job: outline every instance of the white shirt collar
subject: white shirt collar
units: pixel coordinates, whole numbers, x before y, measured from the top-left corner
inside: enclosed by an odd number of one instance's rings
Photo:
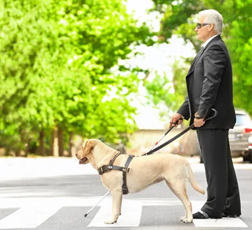
[[[202,46],[204,49],[208,43],[215,37],[219,35],[218,33],[217,35],[215,35],[209,38]]]

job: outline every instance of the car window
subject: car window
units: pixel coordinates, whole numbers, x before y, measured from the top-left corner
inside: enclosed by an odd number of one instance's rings
[[[240,125],[241,126],[243,125],[252,126],[252,123],[249,116],[245,114],[236,114],[236,125]]]

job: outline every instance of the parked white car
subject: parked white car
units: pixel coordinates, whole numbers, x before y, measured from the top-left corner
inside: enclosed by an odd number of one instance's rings
[[[251,164],[252,162],[252,135],[251,135],[248,140],[249,142],[249,148],[247,149],[249,149],[247,153],[247,154],[244,155],[246,156],[243,156],[244,161],[250,161]]]
[[[249,156],[251,151],[249,151],[249,138],[251,137],[252,133],[252,121],[248,113],[247,114],[244,110],[238,109],[235,110],[236,114],[236,123],[234,127],[234,128],[229,130],[229,138],[231,153],[233,157],[237,157],[242,156],[244,160],[250,159],[247,157]],[[251,155],[251,159],[252,161],[252,157]]]

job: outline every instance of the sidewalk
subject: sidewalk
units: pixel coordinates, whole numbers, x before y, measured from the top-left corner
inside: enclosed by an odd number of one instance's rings
[[[97,171],[92,168],[91,164],[80,165],[78,159],[74,158],[58,158],[48,157],[44,158],[40,157],[36,158],[18,158],[20,157],[13,158],[7,157],[9,158],[0,158],[0,182],[11,180],[21,180],[35,178],[60,176],[69,175],[98,175]],[[204,172],[204,165],[199,163],[199,157],[195,156],[196,157],[186,157],[188,161],[189,161],[194,172]],[[241,158],[233,158],[235,169],[245,168],[246,169],[252,169],[252,164],[248,163],[244,163]]]
[[[70,175],[84,175],[97,174],[96,170],[92,168],[91,164],[85,165],[79,165],[78,159],[74,158],[43,158],[40,157],[36,158],[0,158],[0,181],[15,180],[35,178],[42,177],[48,177]]]

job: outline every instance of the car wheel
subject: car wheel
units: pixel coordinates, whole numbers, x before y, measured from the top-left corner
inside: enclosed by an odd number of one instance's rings
[[[200,163],[204,163],[202,156],[200,156]]]
[[[248,155],[244,156],[243,157],[243,161],[250,161],[250,152]]]
[[[252,162],[252,151],[249,151],[249,160],[251,164]]]

